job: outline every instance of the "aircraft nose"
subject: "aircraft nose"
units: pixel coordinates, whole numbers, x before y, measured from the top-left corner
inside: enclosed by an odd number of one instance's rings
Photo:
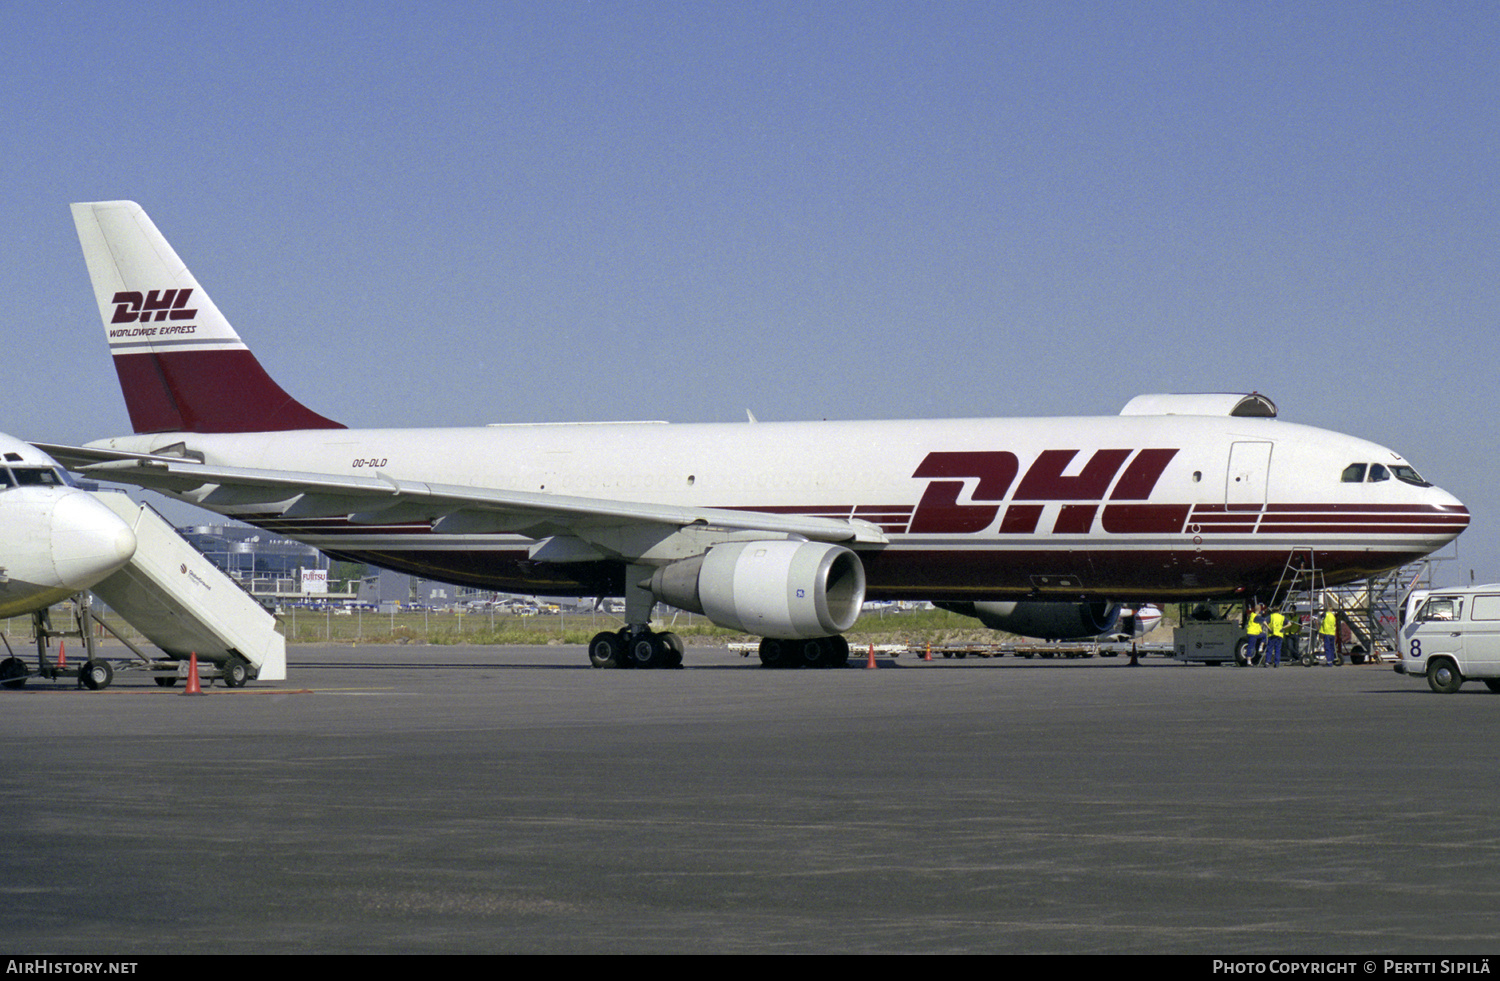
[[[1470,522],[1470,514],[1468,508],[1453,495],[1437,487],[1432,487],[1429,499],[1438,517],[1438,528],[1444,536],[1444,544],[1453,540],[1467,528]]]
[[[130,526],[118,516],[84,492],[77,491],[62,495],[54,506],[51,518],[51,551],[53,563],[60,585],[76,589],[88,588],[124,566],[135,553],[138,541]]]

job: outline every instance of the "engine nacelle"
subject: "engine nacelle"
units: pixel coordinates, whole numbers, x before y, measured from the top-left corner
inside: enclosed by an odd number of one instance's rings
[[[1017,601],[1013,602],[938,602],[936,606],[966,616],[976,617],[987,627],[1037,639],[1052,640],[1089,639],[1113,630],[1118,620],[1121,606],[1105,602],[1075,603],[1056,601]]]
[[[702,555],[657,569],[649,585],[656,599],[680,608],[705,615],[717,625],[765,637],[781,639],[806,639],[840,634],[852,627],[860,613],[867,583],[861,561],[852,550],[832,544],[800,541],[754,541],[718,544]]]

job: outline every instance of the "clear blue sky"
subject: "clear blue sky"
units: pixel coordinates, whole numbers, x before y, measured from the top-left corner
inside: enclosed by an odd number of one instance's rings
[[[1500,580],[1494,381],[1500,348],[1500,7],[1492,3],[652,3],[29,3],[10,6],[3,39],[5,287],[12,299],[5,430],[26,438],[76,442],[128,430],[66,204],[125,197],[142,203],[276,378],[316,410],[356,427],[636,418],[707,421],[923,416],[1109,414],[1142,391],[1262,390],[1288,419],[1352,433],[1392,446],[1476,512],[1446,580]]]

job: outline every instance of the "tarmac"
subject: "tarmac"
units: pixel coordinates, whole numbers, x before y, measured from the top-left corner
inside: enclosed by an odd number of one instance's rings
[[[0,929],[13,955],[217,953],[887,953],[1488,954],[1500,952],[1500,698],[1476,683],[1446,697],[1381,665],[1268,669],[1186,666],[1167,660],[881,660],[879,670],[772,671],[724,650],[690,648],[683,671],[591,670],[581,647],[290,647],[289,682],[187,696],[127,670],[103,693],[32,680],[23,691],[0,691],[9,762],[0,781],[5,847],[0,850]]]

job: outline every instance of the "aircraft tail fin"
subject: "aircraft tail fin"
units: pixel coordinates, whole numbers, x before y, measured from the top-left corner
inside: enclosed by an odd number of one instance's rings
[[[223,433],[345,428],[301,405],[269,376],[139,205],[128,201],[73,203],[72,211],[132,426],[137,433],[173,431]]]

